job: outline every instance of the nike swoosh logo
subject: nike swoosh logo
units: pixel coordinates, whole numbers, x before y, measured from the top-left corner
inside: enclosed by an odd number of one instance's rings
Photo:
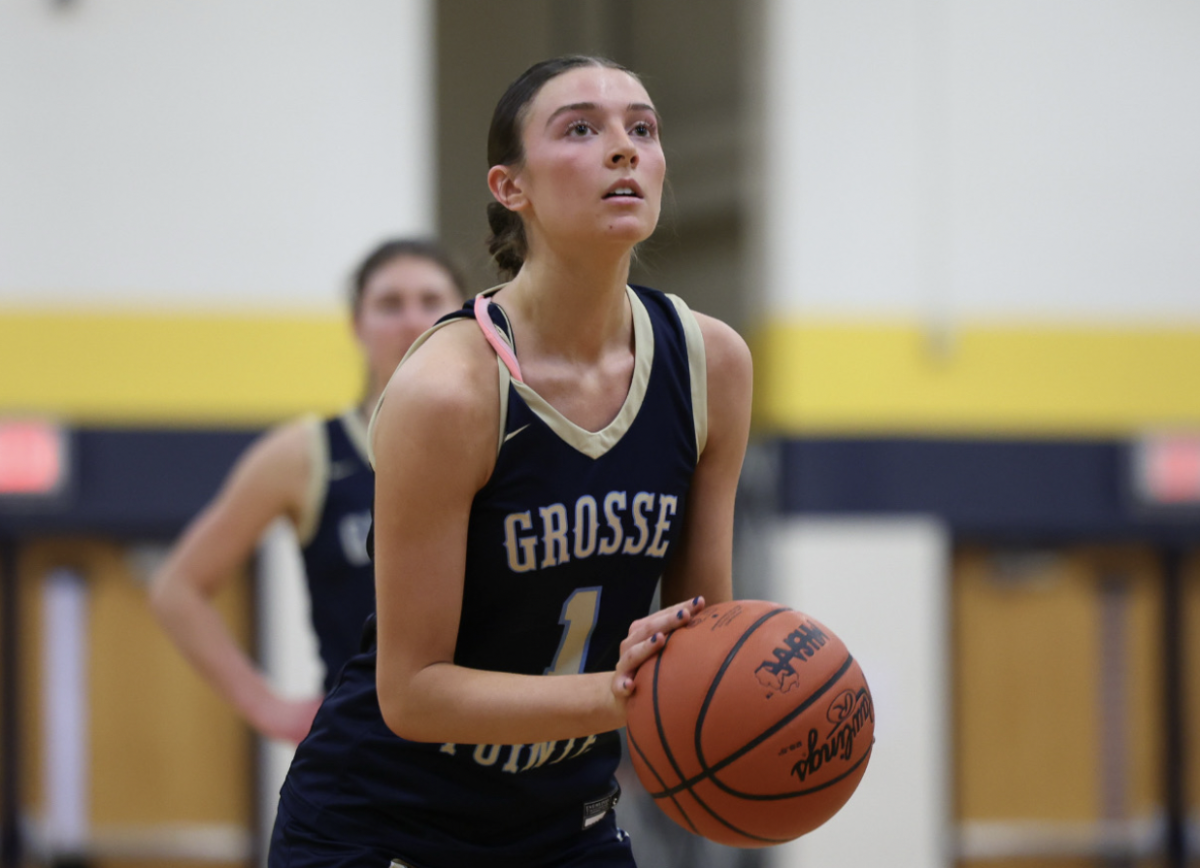
[[[529,423],[507,434],[504,438],[503,442],[507,442],[529,427]]]

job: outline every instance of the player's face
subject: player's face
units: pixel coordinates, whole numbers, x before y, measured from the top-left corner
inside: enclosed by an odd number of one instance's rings
[[[582,67],[567,72],[547,82],[531,103],[523,131],[525,159],[515,178],[523,196],[518,208],[536,251],[539,237],[553,245],[556,241],[609,242],[630,247],[651,235],[658,221],[666,166],[659,136],[659,120],[645,89],[635,78],[620,70],[601,67]]]
[[[433,324],[440,316],[457,308],[462,303],[452,279],[439,265],[421,257],[401,255],[376,269],[366,283],[354,322],[356,334],[366,356],[369,369],[379,381],[386,381],[416,338]]]

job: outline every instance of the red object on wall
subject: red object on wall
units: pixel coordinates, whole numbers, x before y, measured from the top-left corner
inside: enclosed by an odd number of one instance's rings
[[[66,480],[65,440],[62,428],[50,422],[35,420],[0,421],[0,495],[50,495],[62,490]]]
[[[1200,505],[1200,433],[1152,434],[1142,438],[1137,445],[1134,473],[1135,488],[1140,499],[1147,504],[1166,506]]]

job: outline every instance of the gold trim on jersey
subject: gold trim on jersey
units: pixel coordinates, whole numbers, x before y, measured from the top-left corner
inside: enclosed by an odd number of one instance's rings
[[[496,453],[498,457],[506,438],[509,387],[512,382],[512,375],[504,361],[498,354],[496,360],[498,368],[499,392],[499,421]],[[491,297],[508,284],[501,284],[484,290],[475,296]],[[497,329],[498,335],[508,344],[515,354],[515,343],[505,329]],[[511,324],[505,311],[497,305],[510,331]]]
[[[365,452],[369,464],[374,470],[375,466],[374,438],[377,419],[387,391],[386,385],[372,412],[366,429]],[[503,362],[497,356],[497,363],[500,369],[500,418],[497,454],[504,435],[507,416],[507,397],[508,372]],[[423,333],[414,341],[397,366],[396,371],[437,331],[449,325],[460,322],[473,322],[465,318],[455,318],[435,325]],[[498,286],[484,291],[484,293],[493,293],[502,287]]]
[[[307,546],[315,535],[323,509],[328,486],[330,468],[328,438],[323,420],[313,414],[308,414],[301,420],[308,430],[310,455],[310,473],[300,514],[297,518],[295,530],[298,542],[301,547]]]
[[[654,357],[655,343],[652,323],[643,303],[628,285],[626,291],[632,315],[635,359],[633,376],[627,396],[617,415],[608,425],[596,432],[589,431],[570,421],[527,384],[514,380],[501,359],[497,356],[500,416],[497,443],[497,455],[504,444],[507,418],[507,395],[511,384],[534,413],[566,443],[580,452],[594,459],[602,456],[618,443],[639,412],[647,390]],[[397,369],[439,329],[459,320],[455,319],[435,326],[417,338],[401,361]],[[374,451],[373,447],[375,424],[383,398],[382,393],[368,427],[369,460],[374,467]],[[484,290],[480,295],[491,296],[503,285]],[[696,357],[689,339],[689,364]],[[699,419],[697,415],[697,436],[700,436]],[[702,359],[703,349],[701,340],[699,351]],[[500,331],[506,342],[513,343]]]
[[[498,355],[496,359],[498,368],[499,390],[499,416],[498,437],[496,451],[497,457],[506,439],[509,387],[512,382],[511,373],[502,359]]]
[[[633,376],[626,399],[616,417],[600,431],[591,432],[570,421],[527,384],[513,380],[512,385],[534,413],[541,419],[565,442],[580,452],[594,459],[601,457],[620,441],[639,412],[648,386],[654,356],[655,344],[652,323],[642,301],[628,285],[626,290],[632,312],[635,360]]]
[[[346,409],[338,418],[350,442],[363,461],[369,463],[369,450],[367,426],[362,417],[357,407]]]
[[[668,292],[667,297],[674,305],[681,322],[687,347],[693,413],[698,461],[706,446],[708,425],[706,353],[702,333],[694,314],[681,298]]]

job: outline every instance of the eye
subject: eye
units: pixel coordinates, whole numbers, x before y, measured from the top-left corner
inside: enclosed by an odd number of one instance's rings
[[[576,120],[570,124],[567,130],[569,136],[581,137],[589,134],[592,130],[591,125],[582,120]]]
[[[655,128],[654,124],[648,121],[640,121],[633,125],[631,132],[633,136],[649,138],[654,136],[655,132]]]
[[[388,294],[377,299],[375,309],[381,313],[390,314],[399,312],[403,307],[403,302],[396,294]]]

